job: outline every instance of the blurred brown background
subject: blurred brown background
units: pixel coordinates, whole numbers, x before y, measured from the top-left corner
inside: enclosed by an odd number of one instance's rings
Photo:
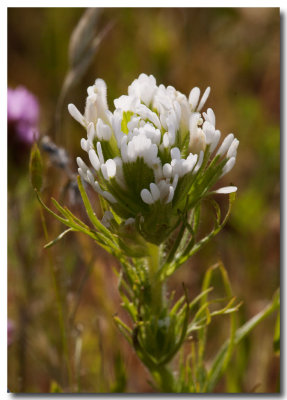
[[[209,245],[178,271],[168,284],[181,295],[184,281],[192,298],[199,293],[203,275],[209,266],[221,259],[228,271],[235,295],[244,302],[239,312],[239,321],[243,323],[266,305],[279,285],[280,200],[280,17],[278,8],[101,9],[95,29],[99,32],[111,22],[111,28],[102,41],[91,65],[82,78],[67,95],[64,104],[61,129],[56,132],[54,123],[57,101],[68,66],[68,43],[72,31],[85,9],[79,8],[10,8],[8,12],[8,83],[11,88],[23,84],[38,97],[41,110],[40,134],[47,134],[60,145],[65,147],[71,157],[71,170],[76,171],[75,157],[83,154],[79,143],[85,132],[68,114],[66,105],[72,101],[83,112],[87,88],[98,76],[107,82],[109,106],[113,107],[113,99],[127,92],[128,85],[142,72],[155,75],[158,83],[173,86],[187,95],[195,85],[203,89],[211,85],[211,93],[206,107],[214,108],[218,127],[224,135],[233,132],[240,141],[237,162],[232,172],[223,178],[220,187],[233,182],[238,188],[238,195],[228,225]],[[9,348],[8,371],[8,387],[11,392],[45,392],[54,391],[105,392],[113,391],[144,392],[153,390],[148,383],[149,376],[116,329],[112,320],[113,313],[120,312],[117,281],[112,269],[119,265],[88,238],[78,234],[70,234],[49,252],[42,247],[46,242],[42,228],[40,210],[29,181],[28,171],[29,149],[11,146],[8,153],[9,195],[9,266],[8,271],[9,317],[15,324],[13,343]],[[279,390],[279,358],[272,350],[275,315],[264,322],[239,346],[227,375],[217,387],[216,391],[251,392],[274,392]],[[85,215],[82,207],[64,187],[69,178],[45,156],[45,177],[42,197],[49,204],[52,196],[70,206],[77,215]],[[207,353],[207,363],[226,337],[227,321],[221,316],[211,324]],[[70,379],[67,373],[58,319],[59,300],[64,311],[68,333],[66,354],[72,367]],[[63,230],[63,226],[45,213],[49,241]],[[51,264],[55,269],[60,294],[57,302],[50,271]],[[225,201],[220,196],[219,200],[225,207]]]

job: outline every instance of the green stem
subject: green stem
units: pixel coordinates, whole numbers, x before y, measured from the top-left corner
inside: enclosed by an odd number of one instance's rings
[[[160,392],[165,393],[174,393],[176,392],[174,383],[174,379],[173,375],[167,367],[168,366],[162,366],[152,371],[150,371],[157,385]]]
[[[158,316],[165,304],[165,296],[164,285],[158,277],[158,273],[160,264],[160,247],[151,243],[148,243],[149,254],[148,261],[150,278],[151,288],[151,310],[153,314]],[[171,393],[175,392],[174,383],[174,378],[172,373],[165,364],[162,366],[154,367],[149,369],[160,392],[165,393]]]
[[[155,245],[151,243],[148,243],[149,254],[148,261],[150,278],[151,290],[151,308],[154,314],[158,316],[163,305],[163,285],[157,277],[157,273],[159,269],[159,246]]]

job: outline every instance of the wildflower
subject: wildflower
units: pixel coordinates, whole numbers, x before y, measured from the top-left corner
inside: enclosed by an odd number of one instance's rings
[[[221,133],[216,127],[216,118],[212,109],[208,108],[206,112],[201,112],[210,93],[210,88],[206,89],[202,96],[199,88],[192,88],[188,98],[171,86],[157,85],[154,76],[142,74],[128,87],[128,95],[124,95],[114,100],[115,109],[112,113],[107,106],[107,87],[103,80],[97,79],[94,85],[89,87],[84,115],[72,104],[68,104],[69,113],[87,130],[87,138],[81,139],[81,147],[88,155],[90,166],[79,157],[77,159],[78,171],[82,178],[92,186],[94,190],[106,200],[112,210],[124,222],[131,221],[135,228],[147,241],[158,244],[165,240],[181,221],[183,215],[193,208],[209,191],[219,178],[230,171],[235,164],[238,141],[232,133],[226,137],[217,151]],[[233,186],[217,192],[226,193],[236,190]]]
[[[8,122],[9,127],[15,131],[18,140],[29,145],[33,143],[38,138],[39,134],[38,129],[39,109],[39,105],[36,97],[23,86],[19,86],[15,89],[8,88],[7,106]]]

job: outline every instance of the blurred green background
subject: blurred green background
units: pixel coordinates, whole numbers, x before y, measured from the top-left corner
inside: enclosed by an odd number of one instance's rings
[[[108,88],[108,101],[111,108],[113,99],[127,92],[128,85],[142,72],[155,75],[158,83],[173,86],[187,95],[195,85],[203,89],[211,85],[211,94],[205,108],[212,107],[216,113],[217,125],[223,135],[233,132],[240,141],[236,166],[220,183],[220,187],[233,183],[238,187],[238,195],[229,222],[223,231],[203,250],[177,272],[169,282],[169,290],[175,289],[178,295],[182,294],[182,281],[187,286],[191,298],[199,293],[204,271],[218,260],[222,260],[229,274],[235,296],[244,302],[238,314],[241,324],[262,309],[279,285],[280,215],[280,18],[279,8],[259,8],[101,9],[95,30],[99,32],[112,22],[111,27],[101,43],[88,70],[67,94],[64,102],[61,129],[55,130],[55,117],[57,101],[68,66],[68,47],[70,35],[84,11],[80,8],[9,8],[8,13],[8,86],[24,85],[36,95],[40,103],[41,113],[40,134],[49,136],[59,145],[65,147],[71,158],[70,170],[76,171],[75,157],[82,154],[79,141],[86,133],[68,114],[66,105],[72,101],[83,112],[87,88],[98,76],[106,81]],[[29,181],[28,169],[29,149],[11,144],[8,150],[9,235],[8,296],[8,315],[16,324],[8,356],[8,387],[11,392],[45,392],[62,390],[66,392],[145,392],[154,391],[148,383],[149,375],[116,329],[112,319],[114,313],[121,313],[114,268],[118,268],[118,263],[82,234],[70,234],[49,251],[42,248],[47,241],[42,228],[40,209]],[[279,356],[274,354],[272,346],[275,315],[257,327],[249,338],[238,347],[231,368],[216,388],[216,392],[275,392],[279,390]],[[84,219],[84,211],[72,188],[64,190],[68,180],[66,173],[56,168],[46,155],[43,199],[49,204],[52,196],[64,203]],[[229,322],[221,317],[211,324],[207,352],[207,363],[226,337]],[[49,241],[65,229],[58,222],[45,213]],[[61,337],[58,315],[59,303],[63,311],[66,327],[66,350]],[[55,292],[51,268],[55,271],[58,300]],[[71,368],[69,377],[66,366],[67,357]],[[225,208],[225,199],[217,198]],[[208,229],[203,222],[202,230]]]

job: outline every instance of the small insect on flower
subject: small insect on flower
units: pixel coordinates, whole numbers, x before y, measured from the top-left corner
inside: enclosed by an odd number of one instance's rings
[[[182,215],[192,209],[210,190],[220,177],[229,172],[235,164],[237,149],[239,142],[232,133],[226,137],[217,151],[221,133],[216,127],[216,118],[212,109],[208,108],[206,112],[201,112],[210,93],[209,86],[202,95],[200,89],[196,87],[191,90],[188,98],[171,86],[157,85],[154,76],[142,74],[128,87],[128,95],[124,95],[114,100],[115,109],[112,113],[107,106],[107,87],[103,80],[97,79],[94,85],[88,88],[84,115],[72,104],[68,104],[69,113],[87,130],[87,137],[81,140],[81,147],[88,154],[89,164],[77,157],[78,171],[82,178],[92,186],[95,191],[107,201],[111,209],[123,223],[132,220],[137,231],[150,243],[161,244],[178,225]],[[236,187],[229,187],[217,193],[226,193],[236,191]]]

